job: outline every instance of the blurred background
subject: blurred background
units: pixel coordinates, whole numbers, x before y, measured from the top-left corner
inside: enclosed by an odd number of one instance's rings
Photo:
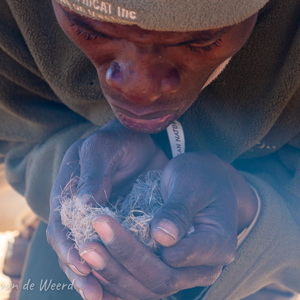
[[[12,189],[8,184],[5,178],[5,168],[3,163],[0,163],[0,300],[16,300],[18,292],[22,270],[26,256],[26,253],[38,222],[38,219],[28,206],[24,198]]]

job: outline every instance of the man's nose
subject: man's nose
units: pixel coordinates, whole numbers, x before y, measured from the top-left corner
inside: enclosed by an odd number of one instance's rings
[[[106,80],[109,86],[121,93],[129,101],[137,105],[145,106],[152,103],[161,97],[167,94],[173,93],[179,90],[180,86],[180,78],[178,70],[174,67],[167,63],[163,62],[137,58],[136,59],[117,61],[112,62],[106,74]]]

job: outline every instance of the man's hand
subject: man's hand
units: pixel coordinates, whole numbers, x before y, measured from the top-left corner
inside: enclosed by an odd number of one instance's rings
[[[92,268],[92,272],[101,284],[104,290],[110,294],[125,300],[152,299],[158,299],[175,293],[181,290],[198,286],[207,286],[213,284],[221,272],[222,266],[197,266],[181,268],[173,268],[163,261],[148,248],[139,242],[125,229],[115,220],[108,216],[102,216],[94,220],[94,227],[104,243],[105,247],[97,243],[88,243],[80,247],[79,251],[82,258],[89,263]]]
[[[158,299],[175,293],[180,290],[194,287],[211,285],[218,278],[223,266],[229,264],[234,258],[237,241],[237,234],[250,224],[255,214],[257,201],[253,192],[240,174],[232,167],[210,153],[186,153],[170,161],[164,170],[161,181],[162,193],[165,203],[155,215],[151,225],[154,238],[161,244],[165,246],[160,259],[144,246],[139,243],[114,220],[107,216],[98,218],[94,222],[94,226],[106,247],[96,243],[88,243],[79,249],[81,255],[84,259],[93,269],[93,273],[107,292],[123,299]],[[192,223],[195,229],[193,233],[187,234]]]
[[[164,170],[161,181],[162,193],[166,203],[156,213],[152,222],[152,234],[157,241],[166,247],[163,251],[162,256],[167,263],[174,267],[180,267],[202,265],[212,266],[219,265],[227,265],[234,259],[238,234],[246,227],[250,225],[257,211],[257,200],[253,191],[239,172],[229,164],[224,162],[213,154],[202,152],[195,152],[181,155],[170,161]],[[191,223],[194,223],[195,230],[192,235],[187,235]]]
[[[116,120],[111,122],[100,130],[85,139],[79,141],[70,147],[64,158],[56,181],[52,189],[50,203],[50,217],[47,232],[48,241],[58,255],[60,266],[72,282],[75,278],[75,287],[79,293],[87,299],[102,299],[103,291],[101,286],[92,274],[90,266],[83,262],[77,251],[74,247],[74,243],[67,238],[67,230],[61,223],[60,213],[56,210],[60,205],[60,197],[63,190],[70,188],[75,193],[82,197],[83,201],[87,201],[96,200],[98,203],[105,204],[112,194],[119,195],[126,195],[129,191],[136,178],[142,173],[152,170],[162,170],[168,161],[165,155],[155,144],[149,135],[133,133],[124,127]],[[116,299],[107,293],[104,295],[108,299]],[[73,180],[73,185],[69,182]]]

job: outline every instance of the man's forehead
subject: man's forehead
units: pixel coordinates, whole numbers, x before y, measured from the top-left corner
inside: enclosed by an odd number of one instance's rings
[[[173,0],[110,0],[106,1],[94,0],[54,0],[62,5],[81,15],[92,19],[115,23],[117,24],[136,25],[143,29],[159,31],[173,31],[180,32],[209,30],[213,28],[222,28],[236,24],[248,18],[258,12],[269,0],[195,0],[191,1]]]
[[[229,31],[232,26],[229,26],[224,28],[209,30],[198,31],[180,32],[172,32],[156,31],[143,29],[135,25],[122,25],[114,23],[102,21],[95,20],[81,15],[76,12],[72,11],[68,8],[61,6],[61,7],[65,14],[68,19],[75,24],[80,26],[90,31],[100,32],[108,36],[116,38],[137,37],[141,40],[146,42],[148,38],[149,39],[157,38],[157,40],[162,40],[166,43],[177,43],[196,40],[204,42],[219,38],[224,34]]]

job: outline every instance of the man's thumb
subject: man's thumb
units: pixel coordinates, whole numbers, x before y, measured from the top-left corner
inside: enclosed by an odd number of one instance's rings
[[[168,247],[175,245],[178,241],[188,233],[191,223],[193,216],[190,212],[188,208],[183,204],[185,199],[181,199],[181,201],[177,201],[173,198],[174,199],[167,199],[165,203],[155,214],[153,219],[151,223],[151,232],[154,239],[163,246]]]

